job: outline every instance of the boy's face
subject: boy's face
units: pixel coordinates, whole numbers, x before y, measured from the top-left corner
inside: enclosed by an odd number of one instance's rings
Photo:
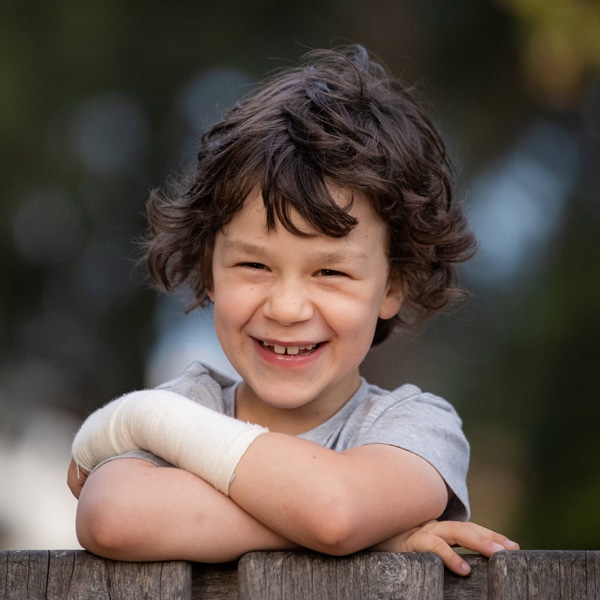
[[[257,192],[248,198],[242,208],[216,238],[213,260],[213,287],[209,295],[213,302],[216,332],[226,355],[243,380],[236,397],[236,414],[238,418],[259,423],[275,431],[301,433],[329,419],[359,387],[359,366],[370,348],[378,316],[384,319],[394,317],[401,305],[400,285],[390,286],[386,242],[386,226],[373,211],[365,198],[355,193],[351,213],[360,222],[348,236],[338,239],[318,234],[313,237],[297,237],[279,224],[273,232],[266,233],[264,208],[261,195]],[[343,205],[350,197],[350,191],[334,190]],[[296,223],[303,231],[314,232],[297,214]]]

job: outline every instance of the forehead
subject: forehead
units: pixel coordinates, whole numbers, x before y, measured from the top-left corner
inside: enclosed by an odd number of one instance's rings
[[[294,227],[302,234],[296,237],[316,238],[321,237],[332,239],[354,239],[366,235],[382,241],[385,245],[388,236],[387,227],[364,194],[343,187],[328,184],[329,191],[336,204],[356,220],[358,224],[343,237],[330,237],[320,232],[303,218],[294,208],[290,208],[290,219]],[[226,236],[231,229],[253,229],[256,235],[266,236],[270,234],[267,224],[267,212],[260,189],[254,189],[247,197],[239,211],[234,214],[230,222],[224,227],[222,231]],[[278,220],[275,224],[275,235],[285,227]]]

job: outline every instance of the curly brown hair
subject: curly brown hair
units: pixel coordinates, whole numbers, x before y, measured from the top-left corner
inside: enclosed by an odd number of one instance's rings
[[[363,193],[388,227],[389,237],[387,241],[390,275],[400,279],[405,301],[400,315],[377,324],[373,345],[385,340],[395,326],[441,310],[450,300],[464,293],[456,286],[456,264],[473,256],[475,244],[460,205],[452,200],[453,171],[440,135],[407,89],[360,46],[354,45],[338,49],[312,51],[303,56],[298,67],[277,72],[253,93],[238,103],[201,138],[195,177],[185,192],[169,198],[153,191],[147,206],[151,234],[146,257],[152,278],[161,290],[171,291],[187,285],[195,298],[189,310],[208,302],[207,292],[212,286],[212,255],[216,234],[231,220],[252,191],[259,188],[265,205],[267,231],[272,230],[278,222],[295,235],[306,235],[293,224],[295,212],[316,231],[329,237],[345,237],[357,223],[345,207],[338,204],[328,191],[330,183]]]

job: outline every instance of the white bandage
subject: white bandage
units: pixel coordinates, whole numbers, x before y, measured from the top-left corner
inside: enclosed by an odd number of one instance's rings
[[[227,495],[237,464],[252,442],[267,429],[246,423],[209,409],[178,394],[163,390],[145,390],[128,394],[111,402],[88,417],[74,439],[72,453],[76,463],[88,472],[104,460],[132,450],[147,450],[176,466],[197,475]]]

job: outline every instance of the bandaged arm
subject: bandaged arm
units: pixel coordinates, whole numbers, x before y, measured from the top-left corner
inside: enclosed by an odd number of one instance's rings
[[[175,466],[197,475],[227,495],[238,463],[252,442],[267,430],[259,426],[246,423],[207,408],[176,393],[164,390],[144,390],[131,393],[114,400],[89,416],[80,429],[73,442],[72,453],[76,463],[82,468],[89,471],[106,459],[134,450],[146,450],[162,458]]]

